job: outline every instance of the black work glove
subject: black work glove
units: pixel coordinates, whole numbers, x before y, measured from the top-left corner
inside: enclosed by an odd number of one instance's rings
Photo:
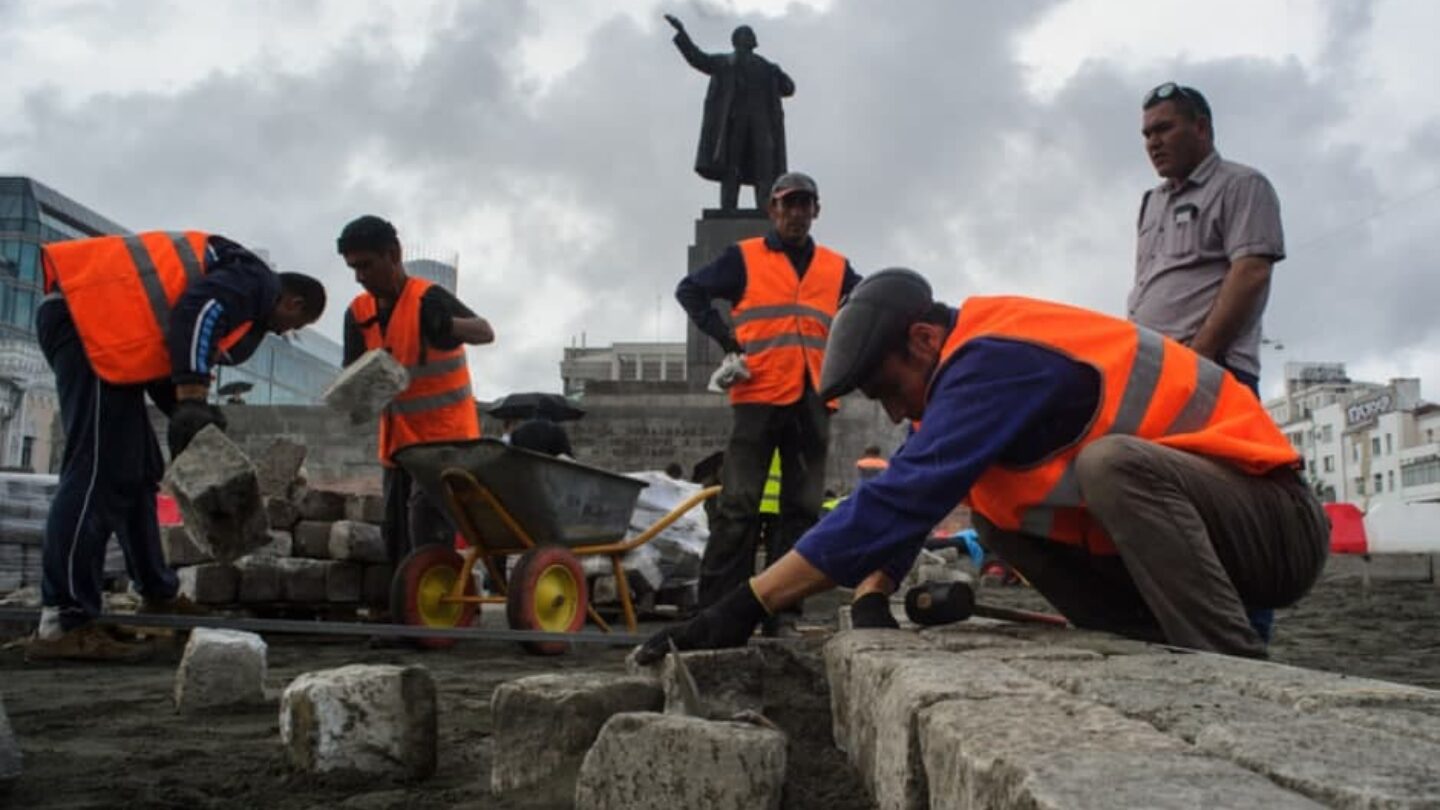
[[[856,599],[851,606],[851,626],[855,629],[899,629],[899,625],[891,610],[888,596],[881,591],[873,591]]]
[[[759,623],[770,614],[756,596],[750,584],[746,582],[685,623],[667,628],[655,634],[642,645],[635,654],[636,662],[643,665],[653,664],[661,660],[669,653],[672,639],[677,650],[714,649],[744,646]]]
[[[209,425],[215,425],[223,431],[227,426],[227,422],[219,407],[200,400],[186,399],[178,402],[171,415],[168,427],[167,436],[172,461],[182,453],[196,434]]]

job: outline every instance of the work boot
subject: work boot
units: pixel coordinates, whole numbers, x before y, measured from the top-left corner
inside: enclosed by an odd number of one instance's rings
[[[145,598],[137,610],[139,614],[190,616],[203,616],[210,615],[210,611],[183,594],[178,594],[168,599],[157,599]]]
[[[26,645],[25,658],[26,662],[36,662],[60,660],[133,663],[148,659],[153,651],[148,645],[120,641],[98,624],[91,622],[64,632],[55,638],[32,637]]]
[[[803,636],[799,629],[797,617],[790,613],[781,613],[774,616],[770,616],[763,620],[761,626],[762,636],[766,638],[793,639]]]

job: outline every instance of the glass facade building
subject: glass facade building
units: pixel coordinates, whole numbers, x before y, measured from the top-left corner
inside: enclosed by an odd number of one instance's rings
[[[25,177],[0,177],[0,336],[34,338],[34,314],[42,296],[43,275],[40,262],[40,246],[47,243],[107,234],[129,233],[126,229],[36,181]]]
[[[252,387],[238,396],[245,404],[259,405],[318,404],[322,393],[339,376],[342,349],[339,343],[308,328],[295,332],[287,339],[271,334],[267,335],[255,354],[244,363],[236,366],[218,366],[212,396],[218,401],[227,401],[228,397],[220,394],[220,390],[233,383],[249,383]]]
[[[403,262],[408,275],[428,280],[439,285],[453,294],[457,293],[458,270],[456,261],[444,261],[427,258],[418,258]]]

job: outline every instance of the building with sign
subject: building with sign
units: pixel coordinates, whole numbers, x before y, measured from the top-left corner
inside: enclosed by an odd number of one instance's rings
[[[1356,503],[1365,508],[1376,501],[1393,500],[1404,502],[1440,501],[1440,406],[1422,400],[1419,379],[1400,378],[1384,384],[1349,380],[1342,364],[1290,364],[1286,365],[1286,394],[1266,402],[1266,407],[1304,459],[1307,478],[1323,500]]]

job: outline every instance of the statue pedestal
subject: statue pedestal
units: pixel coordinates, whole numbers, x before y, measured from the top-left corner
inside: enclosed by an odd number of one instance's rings
[[[696,220],[694,242],[689,246],[687,273],[692,274],[718,257],[724,249],[741,240],[764,235],[770,230],[770,222],[765,213],[756,209],[704,209],[701,219]],[[723,359],[724,353],[720,346],[708,336],[701,332],[690,322],[687,329],[687,374],[688,386],[691,391],[704,391],[711,375]],[[713,304],[729,322],[729,306],[723,302]]]

